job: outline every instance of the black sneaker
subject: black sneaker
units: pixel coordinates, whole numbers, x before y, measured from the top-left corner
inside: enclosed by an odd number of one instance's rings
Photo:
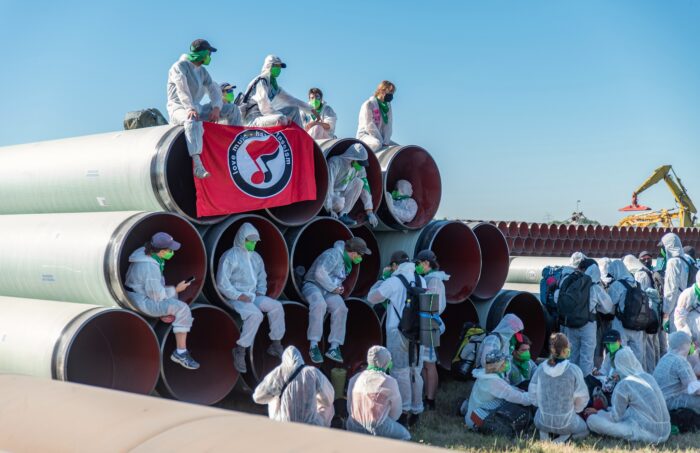
[[[425,399],[424,402],[424,406],[425,410],[429,411],[433,411],[436,409],[435,400],[427,399]]]
[[[403,412],[397,421],[400,424],[406,428],[408,428],[408,418],[409,414],[405,412]]]
[[[407,424],[408,422],[408,427],[413,427],[419,423],[419,421],[420,415],[418,414],[409,413],[408,415]]]

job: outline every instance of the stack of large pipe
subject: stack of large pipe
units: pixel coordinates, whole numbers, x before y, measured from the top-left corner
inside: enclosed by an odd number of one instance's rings
[[[329,185],[326,160],[361,142],[354,139],[331,140],[314,145],[316,199],[264,211],[197,219],[191,165],[181,127],[164,126],[107,134],[0,148],[0,231],[0,276],[0,327],[12,324],[9,341],[0,343],[0,372],[25,373],[144,393],[155,390],[163,396],[210,405],[227,396],[239,380],[230,354],[240,333],[241,321],[225,302],[215,283],[220,259],[245,221],[255,225],[262,239],[256,250],[264,259],[268,276],[268,295],[283,301],[287,330],[283,344],[297,346],[308,360],[308,309],[301,295],[301,277],[318,255],[337,241],[355,236],[363,238],[374,253],[354,268],[344,285],[348,316],[343,366],[352,374],[363,367],[368,346],[383,343],[381,319],[364,299],[394,251],[401,249],[412,255],[427,247],[435,252],[443,270],[452,276],[446,284],[449,305],[443,316],[447,327],[440,351],[440,363],[448,369],[464,322],[479,322],[491,330],[505,313],[514,312],[524,318],[536,354],[541,342],[537,332],[543,329],[540,303],[525,294],[501,291],[508,272],[510,235],[489,222],[433,221],[441,199],[440,172],[429,152],[418,146],[391,146],[369,156],[368,179],[380,225],[370,229],[360,202],[349,214],[358,222],[351,229],[322,211]],[[166,265],[164,277],[169,286],[194,275],[194,284],[179,297],[191,305],[195,321],[187,345],[202,366],[196,371],[185,370],[168,359],[175,346],[171,325],[161,320],[136,315],[123,283],[131,253],[158,231],[166,231],[184,245]],[[280,361],[266,354],[269,343],[267,320],[263,321],[248,355],[249,370],[240,381],[250,390]],[[396,218],[386,197],[400,179],[410,180],[419,209],[415,219],[405,223]],[[44,329],[42,337],[34,335],[35,327]]]
[[[700,227],[624,227],[601,225],[571,225],[498,221],[497,226],[506,238],[514,256],[545,256],[562,257],[569,256],[574,252],[584,250],[590,257],[622,256],[630,253],[635,255],[644,250],[654,252],[661,237],[668,232],[677,233],[684,245],[700,248]]]

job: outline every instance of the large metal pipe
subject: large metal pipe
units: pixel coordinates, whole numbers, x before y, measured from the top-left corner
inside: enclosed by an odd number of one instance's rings
[[[272,221],[255,214],[231,216],[224,221],[208,229],[204,235],[204,242],[207,253],[207,275],[203,289],[203,296],[211,303],[225,307],[225,298],[219,291],[216,284],[216,274],[221,256],[232,247],[237,233],[243,223],[251,223],[258,231],[261,239],[256,248],[256,252],[260,254],[265,264],[265,269],[267,274],[268,296],[274,298],[278,298],[284,289],[289,273],[289,254],[284,238],[278,227]]]
[[[108,308],[92,305],[0,296],[0,373],[24,374],[39,377],[63,380],[136,393],[149,394],[156,384],[160,367],[158,343],[153,331],[145,321],[133,312],[116,308]]]
[[[156,388],[160,395],[187,402],[209,405],[217,403],[232,391],[240,375],[233,366],[232,350],[241,333],[233,319],[223,310],[215,306],[203,304],[193,304],[191,308],[194,320],[192,328],[187,337],[187,346],[192,355],[200,364],[200,368],[196,370],[188,370],[170,360],[171,355],[175,348],[175,337],[172,331],[172,324],[158,322],[155,327],[156,334],[159,340],[161,353],[161,368],[160,379]]]
[[[194,222],[204,223],[217,222],[219,217],[198,219],[196,215],[196,200],[191,161],[187,151],[183,128],[179,126],[159,126],[146,128],[4,147],[0,149],[0,188],[3,198],[0,214],[124,211],[174,211]]]
[[[301,290],[303,274],[308,271],[316,258],[327,249],[332,248],[336,241],[345,241],[353,236],[351,231],[341,222],[328,217],[316,217],[303,226],[288,229],[284,234],[289,251],[289,266],[290,276],[287,281],[284,292],[287,299],[294,300],[303,300],[301,296]],[[358,278],[359,266],[353,266],[352,271],[343,284],[344,290],[343,297],[349,297]],[[298,270],[304,270],[299,276]]]
[[[367,295],[372,286],[376,281],[382,269],[382,257],[380,248],[376,237],[372,230],[365,225],[350,229],[354,236],[362,238],[366,243],[368,247],[372,252],[372,255],[364,256],[362,262],[359,266],[358,277],[354,289],[350,295],[354,297],[363,297]]]
[[[165,267],[166,283],[173,285],[194,275],[195,280],[187,290],[180,294],[180,299],[189,303],[199,294],[206,274],[206,255],[202,241],[196,229],[184,218],[173,213],[103,212],[95,213],[9,215],[0,216],[0,276],[0,294],[10,296],[124,307],[136,309],[127,297],[123,281],[129,265],[129,257],[133,251],[142,246],[158,231],[166,231],[183,245]]]
[[[445,282],[447,302],[452,303],[458,303],[466,299],[476,288],[480,278],[482,257],[476,234],[465,224],[458,221],[433,221],[421,231],[391,232],[378,232],[377,237],[385,266],[393,252],[403,250],[411,257],[423,249],[431,249],[436,255],[441,269],[451,276],[449,280]]]
[[[506,280],[507,284],[539,284],[543,269],[548,266],[565,266],[569,264],[571,258],[563,257],[511,257],[509,269]],[[600,262],[600,258],[594,258],[596,262]]]
[[[398,180],[407,180],[413,185],[413,199],[417,202],[418,210],[414,219],[408,223],[404,223],[397,219],[388,207],[387,200],[383,200],[377,212],[378,217],[384,225],[382,229],[411,230],[420,229],[426,225],[434,218],[440,203],[442,187],[439,169],[432,157],[424,148],[412,145],[404,146],[396,146],[382,148],[377,154],[383,173],[383,191],[391,193],[395,188]]]
[[[289,227],[299,226],[308,222],[320,213],[323,208],[327,193],[329,181],[328,168],[321,149],[314,141],[314,177],[316,185],[316,195],[314,199],[277,207],[265,209],[265,211],[269,217],[282,226]]]
[[[481,254],[481,270],[478,282],[471,295],[473,297],[479,299],[488,299],[495,296],[502,287],[508,273],[509,259],[509,251],[507,243],[501,232],[494,226],[488,223],[472,222],[469,225],[477,239]]]
[[[383,186],[382,169],[376,156],[369,147],[359,140],[352,138],[343,138],[339,139],[322,140],[318,142],[326,159],[343,154],[351,145],[360,144],[368,151],[368,167],[366,167],[367,179],[369,184],[372,197],[372,201],[375,211],[380,207],[384,193]],[[349,214],[349,216],[359,223],[357,225],[364,225],[367,219],[362,202],[359,199]]]
[[[464,323],[469,322],[478,324],[479,320],[475,305],[468,299],[461,303],[455,304],[448,304],[441,317],[445,325],[445,331],[441,336],[440,340],[441,344],[437,351],[439,363],[441,367],[447,370],[451,369],[452,360],[455,356],[459,341],[459,336]]]

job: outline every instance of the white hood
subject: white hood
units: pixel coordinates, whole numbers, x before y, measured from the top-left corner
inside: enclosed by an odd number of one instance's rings
[[[542,364],[543,372],[552,377],[557,377],[563,374],[568,368],[570,364],[569,360],[565,360],[560,362],[553,366],[550,365],[548,361],[547,361]]]
[[[684,254],[683,251],[683,247],[680,238],[676,234],[672,233],[667,233],[662,237],[661,241],[667,253],[668,258],[675,257],[680,257]]]

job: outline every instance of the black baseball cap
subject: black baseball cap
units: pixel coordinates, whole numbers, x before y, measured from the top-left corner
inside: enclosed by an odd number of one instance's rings
[[[371,250],[367,247],[366,242],[361,238],[357,237],[353,237],[345,241],[345,247],[347,251],[359,253],[363,255],[370,255],[372,254]]]
[[[602,343],[614,343],[620,341],[621,341],[621,335],[618,330],[612,329],[611,329],[604,333],[602,340]]]
[[[415,257],[415,261],[422,261],[437,262],[437,257],[435,253],[431,250],[427,249],[423,250],[421,250]]]
[[[216,48],[212,47],[208,41],[204,39],[195,39],[191,44],[190,51],[195,52],[201,51],[204,50],[208,50],[211,52],[216,52],[217,50]]]
[[[396,251],[391,255],[390,260],[390,264],[401,264],[409,261],[409,257],[407,253],[401,250],[397,251]]]

